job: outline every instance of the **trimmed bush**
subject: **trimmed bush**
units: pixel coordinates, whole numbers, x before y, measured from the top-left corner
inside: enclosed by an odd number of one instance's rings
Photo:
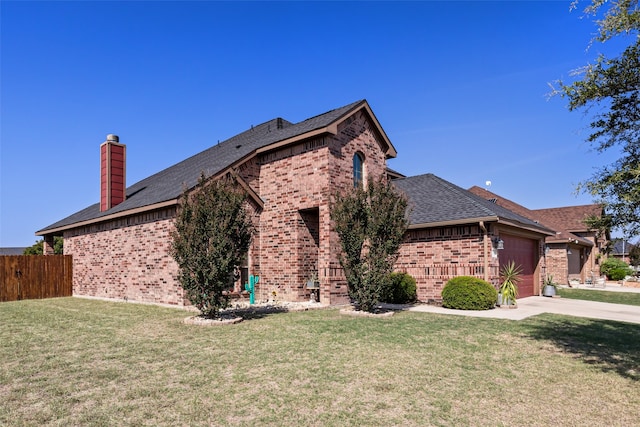
[[[448,281],[442,292],[443,306],[447,308],[466,310],[488,310],[495,306],[497,298],[497,291],[491,284],[481,279],[470,276],[459,276]]]
[[[617,267],[610,271],[608,276],[610,280],[619,281],[617,280],[622,280],[626,277],[632,275],[633,272],[627,267]]]
[[[601,273],[605,275],[609,280],[623,280],[626,276],[634,274],[632,270],[628,265],[628,264],[621,260],[616,258],[607,258],[601,265],[600,269]]]
[[[387,284],[382,301],[387,303],[400,304],[415,302],[417,298],[416,280],[410,275],[406,273],[394,272],[387,276]]]

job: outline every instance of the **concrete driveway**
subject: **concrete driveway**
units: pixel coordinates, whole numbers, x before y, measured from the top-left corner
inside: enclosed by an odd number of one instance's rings
[[[518,299],[518,309],[500,308],[481,311],[448,309],[431,305],[419,305],[406,307],[407,310],[412,311],[477,317],[520,320],[543,313],[550,313],[589,318],[611,320],[640,324],[640,306],[596,302],[563,298],[555,298],[535,296]],[[625,288],[618,286],[609,286],[599,290],[621,292],[640,292],[640,288]]]

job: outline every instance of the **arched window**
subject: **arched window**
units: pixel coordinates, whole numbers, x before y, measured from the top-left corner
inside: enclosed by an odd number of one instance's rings
[[[354,187],[356,187],[362,183],[364,178],[364,159],[362,153],[356,153],[353,157],[353,175]]]

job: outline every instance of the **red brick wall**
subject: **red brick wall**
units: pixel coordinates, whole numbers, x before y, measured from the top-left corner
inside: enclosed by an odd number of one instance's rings
[[[482,232],[477,224],[464,226],[433,228],[408,231],[401,249],[394,270],[408,273],[416,279],[418,297],[419,301],[441,300],[441,291],[448,280],[454,277],[464,275],[474,276],[484,279],[485,267],[484,261],[485,253]],[[491,244],[488,245],[489,260],[488,278],[491,283],[498,286],[498,258],[491,256]]]
[[[566,244],[548,244],[549,249],[546,252],[546,269],[547,275],[552,275],[554,282],[561,284],[568,284],[568,268]]]
[[[337,135],[331,139],[329,146],[331,154],[330,174],[330,195],[332,199],[336,193],[353,187],[353,158],[356,153],[360,153],[364,158],[364,180],[371,179],[377,180],[386,177],[386,156],[381,146],[379,137],[374,126],[364,111],[359,111],[340,124]],[[324,260],[323,281],[321,287],[321,300],[329,301],[333,304],[349,303],[347,283],[340,265],[338,255],[341,250],[339,238],[330,219],[330,213],[328,205],[324,212],[323,224],[325,228],[324,236],[330,236],[322,241],[321,256]]]
[[[260,260],[259,274],[260,278],[256,295],[257,300],[269,300],[275,291],[277,300],[302,301],[309,296],[304,286],[312,270],[319,269],[317,261],[306,256],[313,252],[312,241],[312,232],[320,235],[318,223],[309,218],[315,216],[310,212],[317,211],[327,203],[328,172],[328,152],[325,138],[313,140],[260,155],[260,196],[264,202],[264,208],[261,213],[259,231],[260,246],[259,253],[251,256]]]
[[[256,301],[270,300],[274,291],[280,301],[309,301],[309,293],[305,285],[312,272],[316,272],[321,285],[321,302],[334,304],[348,302],[347,286],[338,261],[339,242],[330,219],[330,202],[336,191],[353,186],[353,155],[358,151],[364,156],[365,177],[376,179],[385,175],[386,159],[378,140],[379,136],[365,113],[361,111],[348,118],[339,126],[337,134],[318,137],[258,155],[236,168],[239,174],[260,196],[264,204],[262,208],[249,201],[256,230],[249,255],[249,273],[261,276],[256,291]],[[180,305],[185,304],[182,289],[177,281],[177,265],[169,253],[175,209],[166,209],[76,229],[65,232],[65,253],[74,255],[74,294],[81,295]]]
[[[98,297],[177,305],[184,305],[183,291],[176,279],[177,275],[177,265],[169,254],[170,234],[174,227],[173,222],[176,209],[164,209],[90,226],[77,228],[64,233],[64,253],[73,255],[73,295]]]
[[[312,272],[317,272],[321,287],[320,302],[335,304],[348,302],[348,292],[338,259],[339,242],[330,219],[330,201],[335,192],[353,186],[353,155],[357,152],[364,154],[366,175],[375,178],[384,176],[386,161],[375,132],[365,113],[358,112],[344,121],[338,128],[336,136],[325,136],[262,154],[257,160],[260,165],[259,178],[260,195],[265,203],[260,219],[260,254],[252,254],[252,258],[260,259],[259,273],[261,277],[256,295],[259,300],[270,299],[274,291],[278,299],[292,301],[305,301],[309,299],[309,291],[304,287]]]

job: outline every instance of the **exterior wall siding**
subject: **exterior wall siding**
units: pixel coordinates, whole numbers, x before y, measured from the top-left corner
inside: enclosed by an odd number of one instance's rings
[[[393,270],[408,273],[416,279],[418,301],[440,301],[442,290],[447,281],[454,277],[464,275],[485,278],[485,245],[482,232],[478,225],[432,228],[408,231]],[[487,246],[487,251],[489,255],[488,272],[489,282],[497,286],[499,279],[498,258],[492,256],[490,241]]]
[[[177,265],[169,253],[171,239],[170,234],[174,227],[175,209],[166,209],[147,213],[85,227],[77,228],[64,233],[64,253],[73,255],[73,291],[74,295],[176,305],[180,306],[185,305],[183,290],[176,279],[178,270]]]
[[[363,111],[359,111],[341,123],[338,127],[338,132],[330,141],[329,148],[331,155],[330,160],[329,195],[332,200],[336,193],[353,188],[353,158],[356,153],[360,153],[364,158],[364,180],[377,180],[386,178],[386,155],[382,150],[380,140],[372,123]],[[321,301],[326,301],[332,304],[344,304],[349,302],[347,282],[339,262],[338,254],[341,250],[340,241],[330,217],[330,206],[325,206],[321,212],[324,240],[320,241],[322,246],[320,251],[324,267],[321,273]]]
[[[383,178],[386,168],[386,160],[372,126],[365,113],[358,112],[344,121],[338,128],[337,134],[312,139],[260,155],[258,159],[260,195],[265,204],[260,216],[259,237],[259,253],[254,254],[260,261],[259,267],[254,265],[254,269],[261,277],[256,295],[258,300],[309,301],[310,293],[306,288],[306,282],[315,273],[320,283],[320,302],[330,304],[348,303],[349,299],[346,282],[338,261],[339,241],[330,218],[330,203],[335,192],[353,187],[352,158],[357,151],[365,156],[365,168],[367,176],[374,179]]]
[[[567,284],[569,279],[567,252],[567,245],[563,243],[561,244],[550,244],[546,245],[550,248],[546,251],[546,270],[547,274],[553,276],[554,282],[561,284]]]
[[[319,219],[313,219],[314,213],[327,204],[328,172],[328,152],[325,139],[321,138],[260,155],[260,195],[264,202],[264,208],[260,215],[259,236],[259,253],[254,254],[260,259],[259,272],[260,280],[258,284],[256,296],[258,300],[272,300],[301,301],[309,298],[309,294],[305,287],[308,277],[320,268],[320,260],[311,258],[317,250],[313,247],[316,235],[320,240]]]

